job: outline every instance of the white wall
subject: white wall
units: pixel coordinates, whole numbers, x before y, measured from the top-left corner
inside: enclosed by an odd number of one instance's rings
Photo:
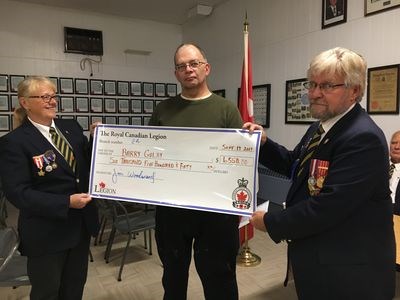
[[[86,64],[86,71],[81,71],[79,61],[87,56],[76,54],[64,53],[64,37],[63,30],[64,26],[98,30],[103,31],[103,38],[104,54],[102,63],[98,66],[93,66],[93,78],[138,81],[163,82],[176,82],[173,72],[173,56],[176,46],[182,41],[182,31],[181,26],[117,17],[108,15],[94,14],[78,11],[17,2],[13,1],[0,0],[0,74],[26,75],[33,74],[62,77],[72,77],[89,78],[89,66]],[[152,52],[150,56],[140,56],[124,53],[125,49],[147,50]],[[96,60],[100,57],[92,56]]]
[[[285,81],[305,77],[309,62],[315,55],[324,50],[338,46],[349,48],[363,55],[367,60],[369,67],[373,67],[400,63],[400,8],[387,11],[364,18],[364,0],[348,0],[347,23],[321,30],[321,22],[322,0],[253,0],[249,1],[231,0],[215,8],[212,15],[197,23],[188,23],[183,26],[183,41],[194,41],[204,48],[213,67],[210,83],[211,89],[226,89],[226,97],[236,101],[237,90],[240,85],[241,68],[243,59],[243,23],[246,9],[247,10],[253,61],[253,85],[270,83],[272,87],[271,100],[270,128],[267,135],[288,147],[294,146],[305,132],[307,125],[285,124]],[[400,115],[374,115],[373,118],[385,133],[388,140],[394,131],[400,129]],[[366,108],[366,96],[360,104]]]

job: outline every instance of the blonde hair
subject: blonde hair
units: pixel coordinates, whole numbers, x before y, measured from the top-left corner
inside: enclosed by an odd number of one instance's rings
[[[25,109],[22,107],[20,106],[16,108],[15,109],[13,113],[13,129],[15,129],[19,127],[25,120],[27,118],[27,114]]]
[[[34,92],[40,87],[42,86],[46,86],[50,88],[55,92],[56,92],[56,87],[54,83],[48,78],[43,76],[30,76],[21,81],[18,85],[18,98],[24,97],[25,98],[29,97]]]
[[[365,59],[360,55],[346,48],[337,47],[326,51],[325,51],[316,56],[311,62],[307,74],[308,79],[324,74],[343,77],[346,86],[359,86],[360,93],[356,100],[360,102],[364,94],[366,83],[366,75],[367,65]]]

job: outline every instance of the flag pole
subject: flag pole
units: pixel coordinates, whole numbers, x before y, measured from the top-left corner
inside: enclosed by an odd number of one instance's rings
[[[248,37],[248,31],[247,10],[245,15],[244,30],[244,59],[242,75],[241,100],[240,107],[241,115],[246,114],[245,122],[249,121],[253,121],[253,112],[252,103],[249,107],[249,103],[252,99],[249,102],[249,94],[252,98],[252,91],[248,91],[252,88],[252,81],[251,83],[248,81],[252,80],[252,76],[253,75],[249,76],[249,71],[251,67],[249,64]],[[255,266],[261,263],[261,258],[257,255],[251,252],[250,248],[248,244],[248,232],[250,224],[248,224],[243,227],[244,233],[244,242],[239,251],[236,261],[238,266]],[[243,103],[243,101],[245,97],[246,103]],[[243,82],[245,83],[243,86]]]

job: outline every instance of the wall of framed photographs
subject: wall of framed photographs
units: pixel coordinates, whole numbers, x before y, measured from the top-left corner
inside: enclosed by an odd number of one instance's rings
[[[101,122],[107,124],[138,125],[147,125],[156,105],[166,98],[177,95],[177,84],[173,83],[164,83],[129,81],[120,81],[104,79],[93,79],[62,77],[49,77],[56,86],[57,92],[60,96],[57,117],[64,118],[76,119],[85,131],[89,131],[89,125],[94,122]],[[18,83],[24,79],[26,75],[0,74],[0,132],[8,132],[13,128],[12,119],[12,114],[14,110],[19,104],[17,94],[17,89]]]

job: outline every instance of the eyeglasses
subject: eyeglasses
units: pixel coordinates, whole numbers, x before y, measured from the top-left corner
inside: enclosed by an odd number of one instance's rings
[[[340,84],[336,84],[330,83],[329,82],[317,84],[316,82],[312,81],[308,81],[302,84],[308,90],[314,90],[318,87],[323,92],[331,92],[336,88],[342,86],[346,86],[346,84],[344,83]]]
[[[49,95],[45,94],[47,95],[37,96],[30,96],[27,98],[41,98],[43,102],[48,103],[53,99],[56,101],[59,101],[60,98],[59,95]]]
[[[203,64],[207,64],[207,62],[197,61],[199,60],[194,60],[187,63],[183,63],[181,64],[175,65],[175,69],[180,72],[181,72],[185,71],[188,66],[192,69],[194,70],[198,68],[199,68],[199,66]]]

